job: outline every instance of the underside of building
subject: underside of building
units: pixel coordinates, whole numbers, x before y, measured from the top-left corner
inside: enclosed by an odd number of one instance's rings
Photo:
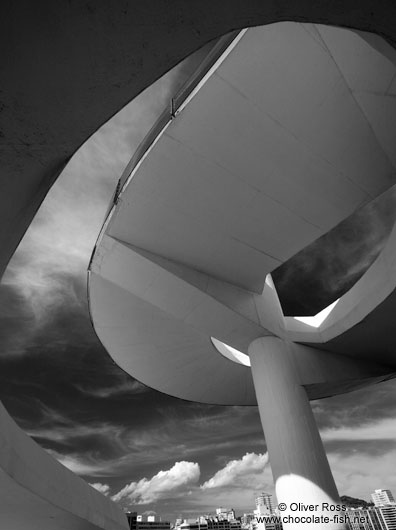
[[[325,321],[317,329],[284,315],[270,273],[395,185],[395,28],[396,7],[393,2],[343,2],[265,3],[261,1],[197,2],[138,2],[102,2],[6,2],[2,16],[1,192],[0,268],[2,273],[46,194],[75,151],[117,111],[177,63],[211,40],[210,53],[185,91],[178,95],[127,168],[94,252],[90,268],[89,294],[92,320],[98,336],[119,366],[149,386],[178,397],[209,403],[259,405],[279,500],[287,502],[299,490],[303,503],[339,499],[308,401],[344,392],[393,377],[396,366],[391,317],[395,303],[394,231],[372,266],[339,301]],[[121,510],[56,462],[20,431],[3,409],[0,434],[3,495],[0,502],[0,524],[9,530],[44,529],[116,529],[129,527]]]

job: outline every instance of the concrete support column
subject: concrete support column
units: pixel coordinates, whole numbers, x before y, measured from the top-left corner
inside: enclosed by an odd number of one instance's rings
[[[286,504],[286,510],[281,513],[285,517],[283,529],[326,530],[344,530],[348,527],[343,520],[346,512],[340,511],[339,497],[312,411],[305,389],[301,385],[289,351],[289,345],[281,339],[272,336],[257,339],[249,347],[253,378],[261,420],[268,449],[279,505]]]

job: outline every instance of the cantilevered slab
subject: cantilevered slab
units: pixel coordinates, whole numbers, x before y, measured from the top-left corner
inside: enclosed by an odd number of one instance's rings
[[[164,129],[153,147],[134,172],[107,232],[113,237],[251,291],[261,293],[266,274],[350,215],[354,210],[391,186],[395,182],[396,170],[380,139],[373,132],[371,123],[361,109],[330,51],[301,24],[286,23],[267,27],[250,29],[240,37],[195,94]],[[389,73],[375,70],[371,74],[389,77]],[[360,38],[364,52],[367,43]],[[345,31],[332,28],[333,34]]]
[[[116,362],[138,380],[163,392],[194,401],[223,404],[255,404],[255,397],[250,367],[222,356],[213,346],[212,337],[246,354],[253,340],[270,334],[288,340],[288,332],[269,272],[395,183],[395,168],[389,151],[354,96],[358,81],[348,82],[318,27],[287,23],[242,31],[186,101],[158,129],[134,164],[103,228],[90,267],[89,291],[91,316],[97,334]],[[389,377],[394,370],[387,365],[351,360],[341,348],[336,356],[301,345],[291,345],[290,354],[299,362],[299,379],[312,399],[342,392]],[[383,98],[395,65],[386,56],[384,65],[375,70],[372,59],[355,67],[355,76],[367,79],[366,67],[382,79]],[[348,54],[368,53],[365,37],[353,33],[354,46],[345,45],[346,71],[353,60]],[[330,28],[329,41],[343,35],[345,30]]]
[[[232,344],[247,353],[249,344],[257,338],[269,335],[285,336],[282,314],[274,286],[268,277],[262,295],[247,292],[199,273],[155,258],[105,236],[92,263],[89,277],[90,293],[90,312],[95,329],[103,344],[121,368],[149,386],[174,396],[204,403],[254,405],[256,401],[249,361],[244,364],[223,355],[217,350],[210,337],[216,337],[227,344]],[[294,344],[290,352],[295,360],[300,381],[306,387],[310,398],[314,399],[346,391],[387,378],[393,369],[368,360],[356,362],[346,356],[327,353],[315,348]]]

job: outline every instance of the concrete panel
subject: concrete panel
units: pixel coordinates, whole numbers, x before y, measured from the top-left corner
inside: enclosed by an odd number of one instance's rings
[[[90,273],[90,309],[96,332],[107,350],[112,352],[112,356],[118,365],[139,380],[152,387],[174,396],[206,403],[229,404],[254,404],[255,401],[250,369],[226,359],[215,349],[209,338],[183,322],[170,317],[163,311],[147,303],[94,273]],[[216,374],[216,385],[213,384],[213,374]],[[232,390],[230,394],[230,383]]]
[[[243,352],[247,352],[248,346],[254,339],[275,332],[277,336],[286,336],[281,309],[271,277],[267,278],[262,296],[207,277],[205,282],[202,275],[190,274],[186,268],[114,240],[105,235],[91,266],[89,288],[91,317],[98,336],[115,361],[126,371],[147,385],[177,397],[206,403],[246,405],[255,404],[250,368],[232,361],[217,352],[209,338],[214,337]],[[393,372],[389,367],[377,365],[373,362],[358,362],[346,356],[325,353],[316,348],[295,345],[291,348],[302,384],[309,386],[310,400],[331,395],[335,388],[350,391],[360,385],[363,378],[367,385],[387,378]],[[216,386],[211,380],[216,373]]]
[[[261,28],[250,29],[228,60],[233,62],[229,69],[225,61],[217,72],[258,107],[310,149],[314,153],[327,161],[343,175],[370,194],[376,195],[388,186],[393,170],[377,142],[339,67],[330,50],[313,40],[303,25],[288,23],[277,26],[271,26],[263,32]],[[378,65],[367,60],[363,69],[366,76],[385,78],[384,83],[389,79],[381,70],[373,69]],[[349,41],[344,43],[342,54],[352,62],[353,55]],[[325,30],[335,40],[346,31],[329,27]],[[366,42],[358,37],[359,53],[366,54]],[[367,142],[368,150],[362,150],[362,142]],[[373,170],[375,166],[379,180],[374,179]]]
[[[120,242],[114,240],[105,235],[102,240],[101,251],[98,256],[98,260],[94,259],[91,265],[91,271],[118,286],[125,291],[140,299],[144,303],[159,309],[170,318],[177,319],[196,330],[208,336],[215,336],[228,341],[231,335],[238,331],[239,338],[233,347],[245,349],[253,337],[269,334],[269,332],[262,323],[255,309],[254,296],[231,285],[219,282],[208,280],[206,289],[201,290],[140,254],[138,250]],[[144,269],[143,282],[140,281],[139,272]],[[100,305],[105,305],[107,301],[103,300]]]
[[[327,47],[351,90],[361,92],[373,92],[379,94],[386,94],[392,82],[396,72],[396,51],[390,47],[384,46],[384,41],[380,36],[363,32],[351,31],[341,28],[334,29],[323,25],[318,25],[314,27],[326,47]],[[376,75],[370,75],[369,71],[376,72]]]
[[[393,117],[396,110],[396,104],[394,95],[390,95],[382,96],[375,93],[357,93],[355,97],[364,112],[385,152],[391,161],[394,167],[396,167],[396,156],[394,142],[396,131],[395,121]]]
[[[257,293],[262,293],[266,274],[336,225],[359,206],[391,185],[396,179],[394,169],[328,49],[301,24],[288,24],[250,29],[244,33],[223,57],[176,116],[162,131],[121,192],[119,205],[111,217],[107,232],[113,237],[216,278]],[[393,137],[392,128],[387,128],[389,138]],[[367,44],[361,39],[363,49]]]

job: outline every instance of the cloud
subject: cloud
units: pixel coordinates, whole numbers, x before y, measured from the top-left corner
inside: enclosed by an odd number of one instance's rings
[[[332,397],[312,402],[312,406],[316,421],[322,433],[328,430],[337,430],[342,427],[353,429],[369,425],[370,423],[374,424],[383,419],[392,419],[395,417],[396,403],[396,388],[395,381],[393,380],[370,386],[353,392]]]
[[[121,443],[120,439],[123,432],[121,428],[111,424],[99,423],[92,422],[91,424],[82,425],[77,423],[72,423],[61,425],[48,425],[45,427],[38,427],[34,429],[26,429],[26,433],[33,437],[48,441],[61,442],[65,445],[72,444],[74,440],[81,443],[85,437],[91,439],[94,437],[103,442],[106,440],[113,440],[114,449],[118,447]]]
[[[380,488],[396,490],[396,477],[393,471],[396,460],[396,450],[386,452],[382,452],[376,456],[364,454],[356,450],[357,451],[347,455],[336,453],[328,453],[329,461],[340,495],[349,495],[367,500],[370,499],[370,494],[376,489]]]
[[[23,318],[26,322],[18,334],[9,334],[0,344],[0,351],[3,356],[29,353],[28,345],[37,330],[41,329],[57,312],[60,307],[81,307],[86,314],[86,283],[88,263],[118,181],[131,157],[164,109],[168,107],[170,99],[196,68],[199,53],[193,58],[188,59],[170,71],[145,90],[98,130],[74,155],[47,195],[12,259],[2,279],[3,285],[0,292],[0,306],[8,305],[9,289],[13,290],[14,316]],[[84,285],[84,294],[74,292],[68,277]],[[0,313],[0,324],[5,323]]]
[[[337,428],[325,429],[321,431],[321,436],[324,441],[365,441],[369,440],[373,441],[378,440],[389,440],[396,441],[396,418],[392,419],[383,419],[379,421],[375,421],[371,423],[367,423],[359,426],[349,427],[344,426]]]
[[[107,496],[109,495],[110,489],[109,485],[100,483],[90,483],[89,485],[104,495]]]
[[[95,476],[105,476],[107,470],[106,466],[101,467],[96,463],[93,464],[87,463],[87,461],[75,456],[69,455],[62,455],[53,450],[46,450],[49,454],[65,467],[77,475],[88,476],[94,477]]]
[[[393,227],[396,217],[396,185],[363,206],[328,232],[303,249],[271,273],[285,314],[288,315],[313,316],[348,291],[365,272],[374,261],[382,250]]]
[[[243,457],[230,459],[218,456],[217,461],[223,461],[222,467],[213,473],[198,487],[191,488],[193,494],[186,496],[183,500],[183,512],[187,518],[200,513],[214,513],[216,506],[227,506],[232,507],[239,512],[251,512],[254,508],[255,492],[264,491],[273,494],[274,489],[271,469],[268,460],[268,455],[259,453],[246,453]]]
[[[254,483],[261,483],[261,475],[268,463],[268,453],[263,454],[247,453],[239,460],[232,460],[227,463],[225,467],[216,472],[215,475],[205,482],[201,487],[203,490],[207,489],[218,488],[228,486],[238,487],[246,485],[252,487]]]
[[[78,384],[73,385],[80,391],[84,394],[99,398],[110,398],[114,396],[120,396],[127,394],[139,394],[152,391],[151,389],[134,379],[129,378],[119,384],[115,384],[109,387],[99,386],[89,388]]]
[[[185,489],[197,483],[200,476],[200,466],[196,463],[184,461],[180,461],[175,463],[171,469],[164,471],[160,471],[150,479],[144,478],[136,482],[132,482],[127,485],[111,498],[117,502],[126,499],[135,504],[148,504],[159,500],[177,496],[183,493]]]

